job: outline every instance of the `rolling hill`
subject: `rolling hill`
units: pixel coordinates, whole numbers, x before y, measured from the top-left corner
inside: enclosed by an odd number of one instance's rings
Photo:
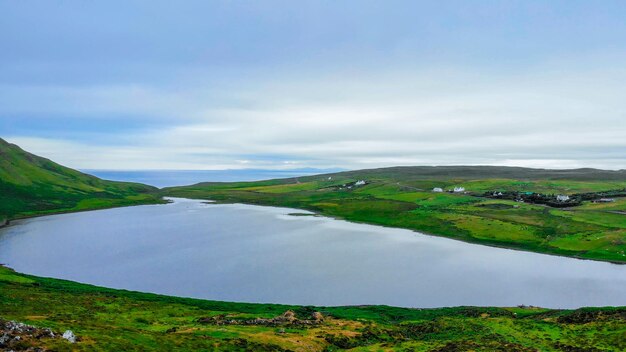
[[[48,213],[82,210],[128,205],[161,202],[155,194],[156,188],[142,184],[108,181],[65,167],[46,159],[27,152],[15,145],[0,139],[0,225],[9,219]]]

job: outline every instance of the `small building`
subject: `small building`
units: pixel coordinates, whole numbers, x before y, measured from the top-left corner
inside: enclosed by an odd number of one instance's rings
[[[460,193],[465,192],[465,188],[463,187],[454,187],[454,188],[453,192],[456,193]]]
[[[328,180],[332,180],[332,177],[330,176],[329,175]]]
[[[565,195],[557,195],[556,200],[559,202],[565,202],[569,200],[570,198],[569,196]]]
[[[502,192],[494,191],[492,195],[495,197],[499,197],[503,196],[503,193]]]
[[[440,193],[443,192],[443,189],[439,187],[436,187],[432,189],[432,192]]]
[[[357,186],[361,186],[366,184],[366,181],[364,180],[360,180],[358,181],[353,185]]]

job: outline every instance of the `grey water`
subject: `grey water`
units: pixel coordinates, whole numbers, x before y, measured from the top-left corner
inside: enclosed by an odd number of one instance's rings
[[[236,204],[218,205],[195,200],[175,199],[173,203],[162,205],[149,205],[48,216],[19,221],[0,231],[0,261],[20,272],[110,287],[180,296],[229,301],[313,305],[346,305],[379,304],[408,307],[433,307],[466,305],[485,306],[512,306],[522,304],[554,308],[571,308],[586,306],[626,306],[626,266],[489,247],[425,235],[407,230],[352,223],[324,217],[288,215],[302,210]]]
[[[344,169],[326,169],[305,168],[301,169],[276,170],[260,169],[220,170],[133,170],[129,171],[119,170],[81,170],[101,178],[117,181],[137,182],[146,184],[161,188],[165,187],[189,185],[201,182],[221,182],[254,181],[282,178],[289,178],[344,171]]]

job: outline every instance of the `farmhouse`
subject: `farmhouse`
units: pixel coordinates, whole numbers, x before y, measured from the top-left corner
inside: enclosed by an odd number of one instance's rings
[[[443,192],[443,189],[439,187],[436,187],[431,190],[434,192],[439,193]]]
[[[560,202],[565,202],[569,200],[570,198],[569,196],[565,195],[557,195],[556,200]]]
[[[463,187],[454,187],[454,193],[460,193],[465,192],[465,188]]]

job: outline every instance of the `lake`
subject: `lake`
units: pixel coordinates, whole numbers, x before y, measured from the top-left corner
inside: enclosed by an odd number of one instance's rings
[[[214,300],[311,305],[343,305],[382,304],[406,307],[433,307],[466,305],[487,306],[512,306],[522,304],[554,308],[571,308],[586,306],[626,305],[626,266],[489,247],[420,234],[412,231],[359,224],[323,217],[288,215],[292,213],[307,213],[301,210],[236,204],[218,205],[195,200],[177,199],[171,204],[149,205],[48,216],[18,221],[0,231],[0,262],[21,272],[42,276],[66,279],[108,287]]]

